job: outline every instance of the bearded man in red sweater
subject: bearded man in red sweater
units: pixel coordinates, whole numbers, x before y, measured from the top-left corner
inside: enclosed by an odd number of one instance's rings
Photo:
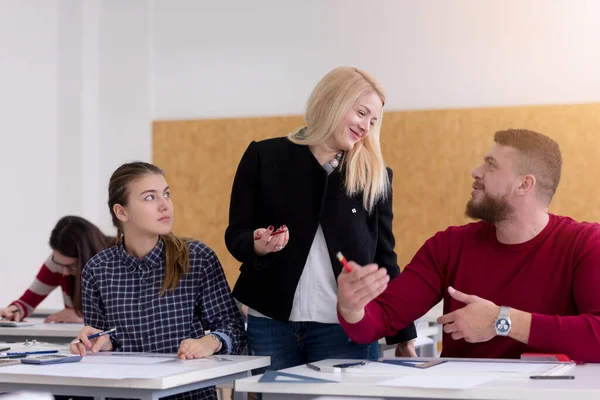
[[[473,171],[473,190],[466,208],[466,215],[480,221],[439,232],[425,243],[399,276],[390,283],[385,269],[373,264],[362,267],[351,262],[352,272],[343,271],[338,280],[338,316],[343,328],[350,338],[359,343],[367,343],[398,331],[423,315],[440,300],[444,299],[444,315],[437,320],[443,327],[443,357],[518,358],[525,352],[563,353],[576,360],[600,363],[600,225],[596,223],[579,223],[570,218],[547,213],[548,207],[559,183],[562,165],[562,159],[558,144],[547,136],[527,130],[498,131],[494,136],[495,146],[484,156],[484,163]]]

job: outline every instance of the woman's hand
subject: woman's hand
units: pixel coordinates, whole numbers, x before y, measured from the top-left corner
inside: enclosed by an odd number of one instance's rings
[[[91,350],[94,354],[101,350],[109,351],[113,350],[112,343],[108,334],[97,337],[91,340],[88,339],[89,336],[103,331],[90,326],[85,326],[79,333],[76,339],[70,343],[69,349],[72,354],[77,354],[85,357],[87,350]],[[80,343],[74,343],[79,339]]]
[[[0,313],[0,317],[6,320],[12,321],[19,322],[22,320],[22,315],[21,310],[14,304],[7,307],[3,310]]]
[[[267,229],[261,228],[254,231],[254,252],[259,256],[263,256],[269,253],[281,251],[287,244],[289,240],[289,231],[286,225],[282,225],[278,230],[274,232],[274,227],[270,225]]]
[[[74,309],[66,308],[62,310],[47,317],[44,321],[46,323],[83,323],[83,317],[79,316]]]
[[[198,339],[186,339],[181,342],[178,352],[178,358],[183,360],[188,359],[201,358],[213,355],[221,345],[218,341],[211,336],[208,335]]]

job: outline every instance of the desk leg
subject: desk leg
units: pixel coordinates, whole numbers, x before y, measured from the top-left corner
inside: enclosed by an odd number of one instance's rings
[[[233,400],[248,400],[248,393],[246,392],[241,392],[233,391]]]
[[[232,395],[233,399],[231,400],[248,400],[248,393],[246,392],[239,392],[235,390],[235,380],[234,382],[232,391]],[[245,373],[246,377],[250,377],[252,372],[248,371]]]

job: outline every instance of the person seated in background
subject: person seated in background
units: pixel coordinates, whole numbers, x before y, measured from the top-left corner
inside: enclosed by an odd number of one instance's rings
[[[164,353],[177,353],[180,359],[202,358],[216,354],[240,354],[246,346],[246,333],[242,316],[232,295],[222,267],[214,251],[200,241],[179,238],[171,232],[174,212],[170,196],[171,192],[162,170],[151,164],[140,162],[123,164],[112,175],[109,184],[108,203],[113,223],[118,230],[119,243],[95,256],[87,263],[82,276],[82,299],[85,325],[77,337],[83,342],[70,345],[71,352],[85,356],[87,350]],[[168,398],[188,398],[217,399],[214,386]],[[90,341],[87,336],[116,327],[114,336],[104,335]]]
[[[13,301],[10,305],[0,312],[0,316],[5,320],[20,321],[32,314],[35,309],[56,287],[60,286],[63,294],[64,309],[47,317],[44,322],[83,323],[80,283],[81,270],[91,257],[115,243],[115,238],[106,236],[96,226],[85,219],[77,216],[65,216],[59,220],[50,235],[49,244],[52,251],[42,266],[32,284],[18,300]]]
[[[352,273],[342,272],[338,280],[338,315],[343,328],[353,340],[363,343],[394,332],[420,317],[443,298],[445,314],[437,320],[443,327],[443,357],[502,358],[519,358],[522,353],[538,352],[567,354],[571,359],[600,363],[600,224],[577,222],[570,218],[547,213],[548,207],[560,182],[562,159],[558,144],[547,136],[527,130],[508,130],[495,133],[493,148],[485,155],[484,162],[473,171],[473,190],[466,208],[466,216],[481,221],[441,231],[428,240],[400,275],[390,283],[385,270],[372,264],[360,269],[354,262]]]

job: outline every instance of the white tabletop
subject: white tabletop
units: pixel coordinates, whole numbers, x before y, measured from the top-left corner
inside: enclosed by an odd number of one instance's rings
[[[212,359],[180,360],[173,354],[129,353],[114,353],[108,352],[95,355],[89,354],[78,363],[42,365],[19,364],[0,368],[0,391],[31,390],[51,392],[55,394],[89,396],[129,397],[145,399],[153,399],[200,388],[229,382],[246,376],[251,370],[270,366],[270,357],[218,355]],[[8,344],[12,351],[24,351],[45,350],[53,347],[49,344],[36,344],[32,346]],[[66,346],[54,346],[62,353],[66,353]]]
[[[400,398],[441,399],[516,400],[526,399],[563,400],[568,398],[580,400],[600,399],[600,364],[577,365],[567,373],[575,376],[575,380],[531,380],[528,376],[494,379],[473,388],[464,390],[432,389],[401,387],[378,386],[375,384],[397,377],[392,375],[376,375],[318,372],[302,366],[282,370],[283,372],[323,379],[337,380],[339,382],[325,383],[259,383],[260,375],[235,381],[235,389],[239,392],[252,392],[263,393],[263,399],[322,399],[334,397],[355,398]],[[356,360],[326,360],[316,364],[329,365]]]
[[[219,356],[219,360],[213,361],[205,359],[179,361],[175,355],[153,354],[142,357],[120,353],[114,354],[101,354],[95,355],[87,355],[79,363],[46,365],[42,366],[25,364],[3,367],[0,371],[0,388],[2,383],[26,383],[61,385],[73,385],[89,387],[99,387],[153,389],[166,389],[191,383],[208,380],[222,376],[234,374],[268,366],[270,362],[270,357],[250,356]],[[141,360],[153,357],[160,358],[161,362],[157,364],[149,364]],[[122,374],[129,377],[124,378],[115,375]],[[162,358],[172,359],[165,362]]]
[[[75,338],[84,325],[75,323],[44,323],[44,318],[31,317],[25,319],[24,322],[29,322],[34,324],[32,326],[12,327],[0,327],[0,340],[6,340],[6,338],[19,338],[17,337],[37,339],[38,338],[59,338],[66,339],[69,341]]]

